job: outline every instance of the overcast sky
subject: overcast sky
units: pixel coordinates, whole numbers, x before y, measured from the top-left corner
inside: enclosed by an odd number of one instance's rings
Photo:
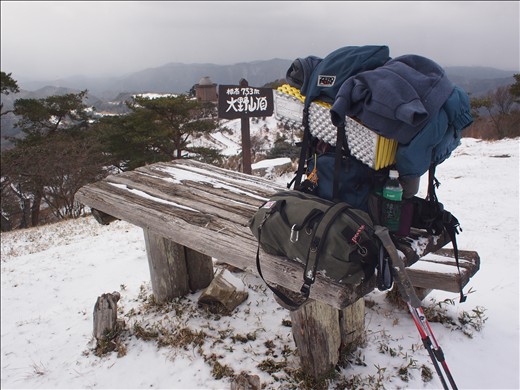
[[[484,1],[414,2],[366,2],[289,1],[219,2],[142,1],[86,2],[5,1],[1,0],[1,70],[20,80],[24,78],[50,79],[80,74],[88,76],[112,75],[116,76],[166,64],[170,62],[232,64],[239,62],[277,58],[293,59],[310,55],[322,57],[340,47],[373,44],[389,46],[391,58],[406,54],[421,54],[445,66],[467,65],[486,66],[515,71],[520,71],[519,1]]]

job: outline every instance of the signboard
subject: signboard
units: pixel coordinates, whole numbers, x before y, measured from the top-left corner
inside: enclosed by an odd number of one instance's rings
[[[232,85],[219,85],[218,108],[218,118],[231,119],[255,117],[265,117],[272,116],[274,111],[273,92],[272,88],[258,88],[246,86]]]

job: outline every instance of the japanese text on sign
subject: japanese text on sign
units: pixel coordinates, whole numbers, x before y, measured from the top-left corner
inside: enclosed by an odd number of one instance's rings
[[[272,89],[266,88],[243,87],[237,86],[219,86],[219,117],[224,118],[235,118],[261,116],[271,116],[273,113],[273,94]]]

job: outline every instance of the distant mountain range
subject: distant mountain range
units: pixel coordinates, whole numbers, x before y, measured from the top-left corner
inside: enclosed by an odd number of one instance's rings
[[[272,81],[285,78],[286,72],[292,62],[291,60],[277,59],[259,61],[229,65],[170,63],[159,67],[147,69],[119,77],[105,78],[98,78],[82,76],[77,76],[56,80],[24,82],[23,87],[30,90],[37,90],[48,85],[63,87],[80,90],[88,89],[90,93],[102,99],[112,99],[122,92],[142,93],[146,92],[167,93],[175,93],[179,94],[186,93],[205,76],[209,76],[214,83],[223,84],[238,85],[240,79],[244,78],[253,86],[260,87]]]
[[[186,93],[205,76],[209,76],[215,84],[237,84],[244,77],[253,86],[260,87],[270,82],[280,79],[284,79],[292,61],[287,59],[270,59],[272,60],[239,63],[230,65],[170,63],[159,67],[147,69],[119,77],[98,77],[76,76],[55,80],[47,80],[24,82],[22,88],[32,91],[36,91],[48,86],[67,88],[77,90],[88,89],[91,94],[104,101],[114,99],[120,92],[141,93],[147,92],[166,93]],[[484,93],[499,86],[514,83],[513,77],[514,71],[507,71],[486,67],[477,67],[455,66],[445,68],[450,79],[469,93],[474,95]]]
[[[30,81],[18,82],[23,89],[17,94],[2,95],[2,102],[5,110],[12,108],[14,101],[20,98],[42,98],[52,95],[59,95],[69,93],[76,93],[85,89],[89,90],[87,104],[94,106],[98,112],[107,111],[115,111],[124,109],[123,101],[133,94],[150,92],[161,93],[186,93],[205,76],[209,76],[212,81],[217,84],[237,85],[242,78],[246,79],[251,86],[260,87],[276,80],[285,79],[287,70],[294,60],[280,59],[271,60],[239,63],[231,65],[171,63],[159,67],[147,69],[119,77],[97,77],[77,76],[54,80]],[[501,86],[513,84],[515,71],[507,71],[486,67],[467,67],[458,66],[445,68],[450,80],[473,96],[483,95]],[[19,131],[13,127],[15,120],[14,115],[4,115],[1,119],[2,149],[7,145],[3,137],[16,135]]]
[[[468,92],[471,96],[476,97],[484,95],[494,90],[499,87],[513,84],[515,81],[513,75],[520,72],[510,71],[506,71],[488,67],[480,67],[455,66],[451,67],[445,67],[446,73],[451,81]]]

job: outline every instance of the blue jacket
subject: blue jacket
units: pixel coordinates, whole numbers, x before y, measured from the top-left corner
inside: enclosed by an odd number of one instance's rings
[[[360,73],[351,77],[344,82],[338,92],[331,110],[331,120],[335,126],[344,124],[345,116],[356,117],[367,127],[384,137],[394,139],[403,144],[409,143],[413,138],[428,122],[438,111],[453,91],[454,84],[449,81],[441,67],[430,59],[416,55],[404,55],[391,60],[381,67]]]
[[[408,145],[399,145],[396,154],[396,166],[400,176],[401,177],[409,176],[414,177],[419,177],[428,171],[431,163],[440,164],[449,157],[454,149],[460,145],[461,133],[463,129],[470,125],[473,121],[469,98],[466,92],[462,89],[456,86],[452,93],[439,111],[413,139]]]

